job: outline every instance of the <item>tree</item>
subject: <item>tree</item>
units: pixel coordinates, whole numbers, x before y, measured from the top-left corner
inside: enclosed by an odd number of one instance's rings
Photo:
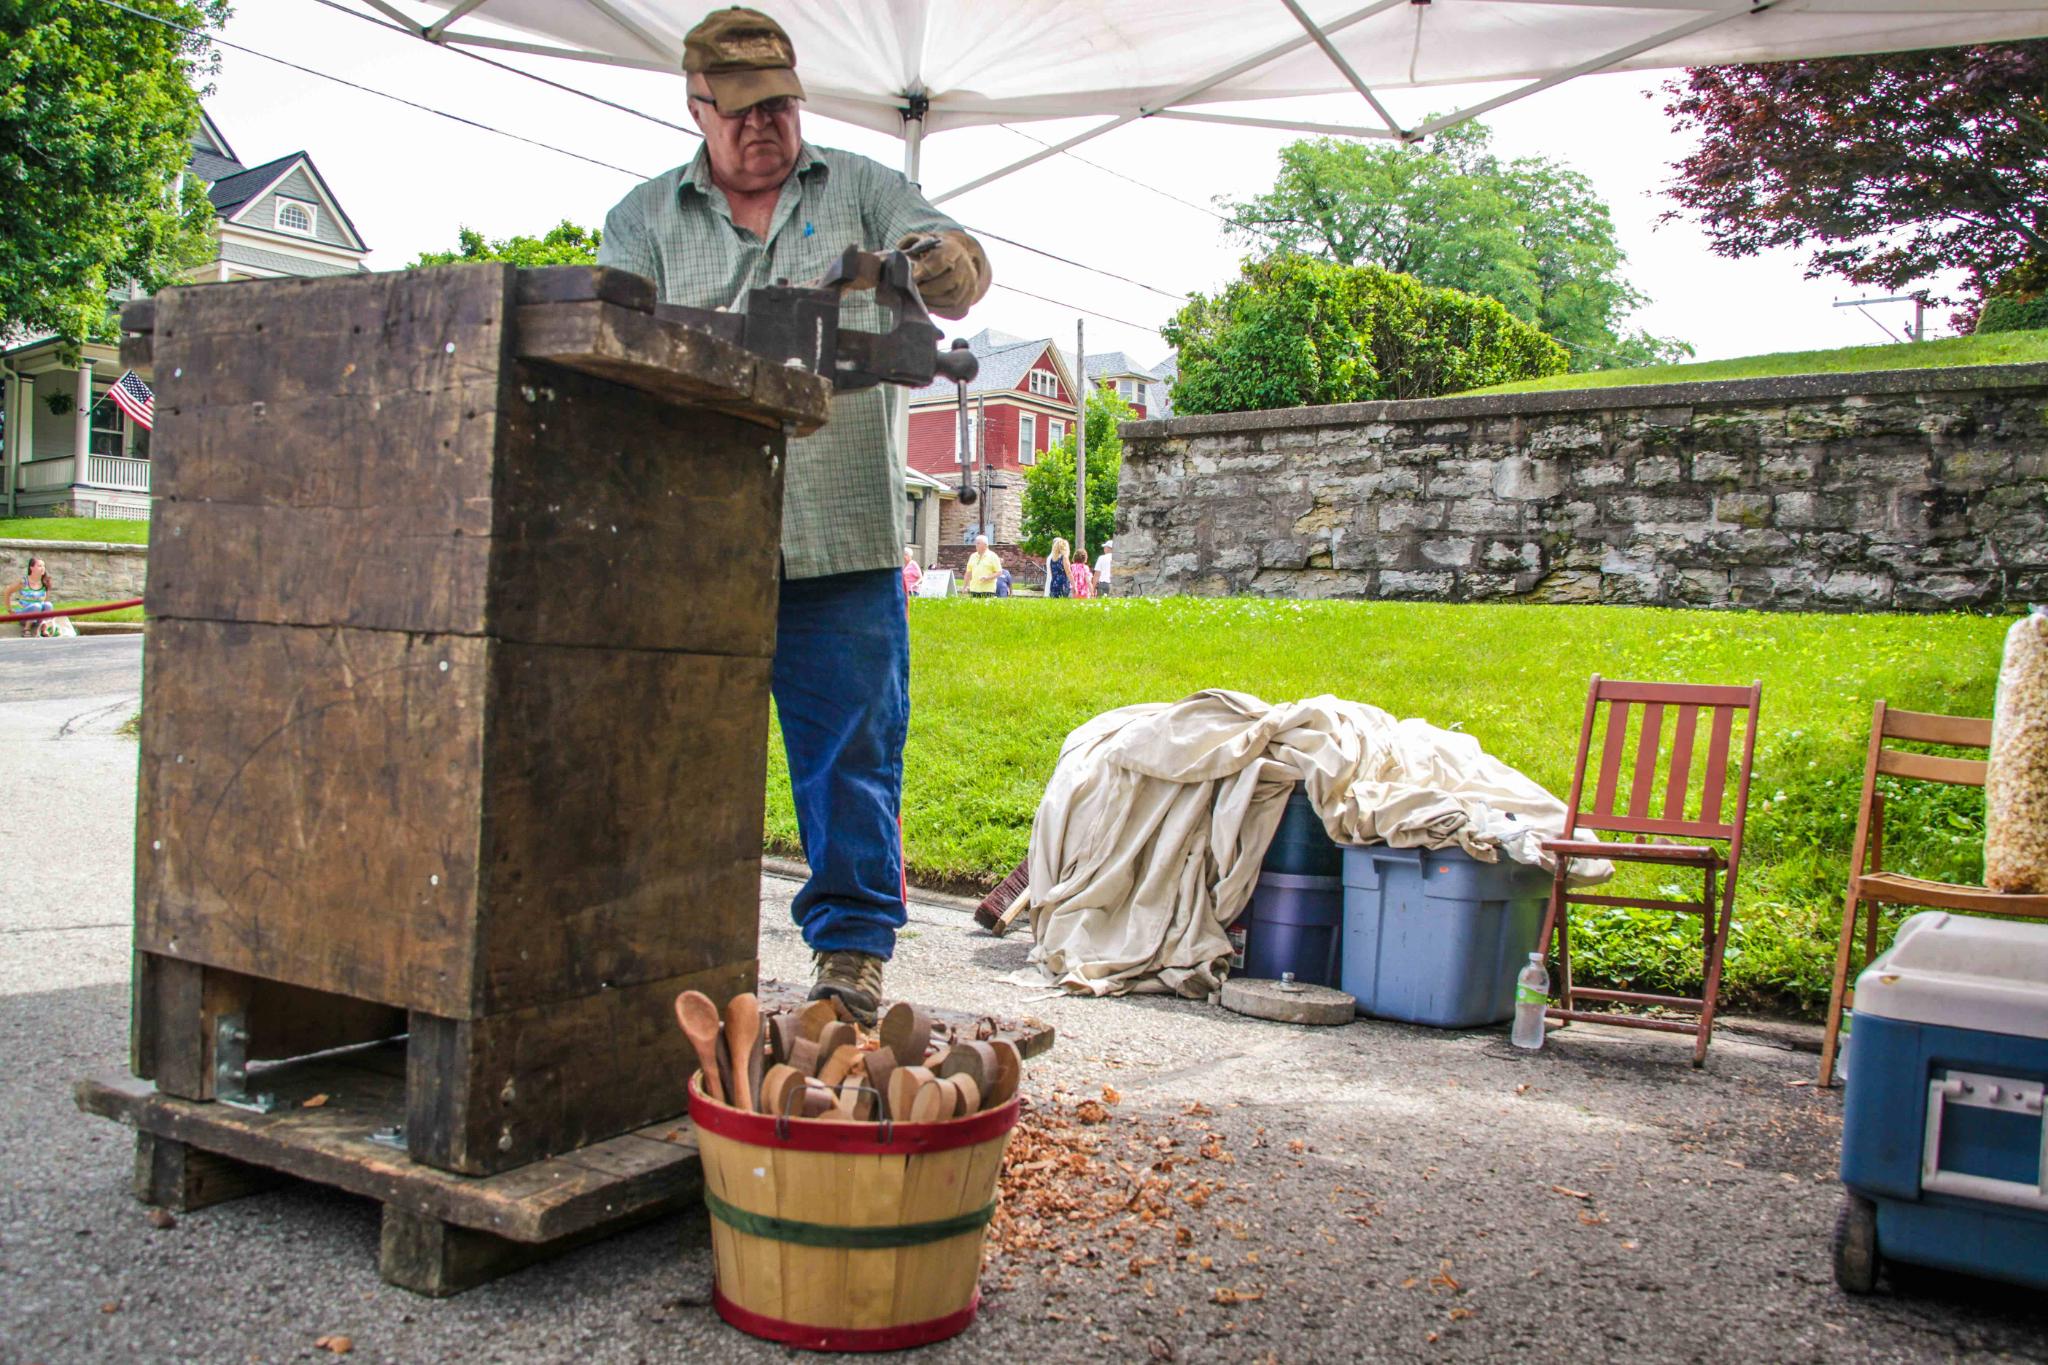
[[[1677,128],[1700,134],[1699,150],[1679,162],[1669,192],[1683,210],[1697,216],[1719,254],[1739,258],[1777,247],[1813,248],[1808,277],[1834,274],[1856,284],[1896,292],[1947,269],[1963,272],[1964,295],[1942,301],[1973,305],[2030,262],[2048,260],[2048,40],[1828,60],[1694,69],[1663,87]]]
[[[1436,287],[1370,265],[1344,266],[1299,253],[1246,261],[1241,276],[1213,298],[1198,294],[1161,331],[1178,352],[1181,377],[1172,391],[1175,410],[1188,414],[1390,399],[1423,398],[1567,370],[1567,350],[1529,324],[1513,318],[1499,301]]]
[[[1584,175],[1543,157],[1502,161],[1490,150],[1490,135],[1482,124],[1470,122],[1444,130],[1419,147],[1395,147],[1323,138],[1297,141],[1284,148],[1274,189],[1250,200],[1229,203],[1233,233],[1264,254],[1303,252],[1343,265],[1370,265],[1499,302],[1509,313],[1566,344],[1578,370],[1660,363],[1691,355],[1690,346],[1626,328],[1626,317],[1648,300],[1627,282],[1609,211]]]
[[[1120,423],[1136,418],[1135,410],[1113,391],[1099,388],[1089,395],[1086,408],[1087,472],[1087,549],[1092,553],[1113,537],[1121,458]],[[1026,470],[1022,504],[1021,545],[1029,554],[1047,554],[1055,537],[1069,536],[1075,523],[1076,470],[1075,439],[1071,430],[1039,456],[1037,463]]]
[[[458,229],[458,250],[442,252],[422,252],[412,264],[412,268],[473,261],[503,261],[522,267],[594,264],[602,238],[601,230],[584,228],[564,219],[540,238],[520,235],[488,241],[478,232],[465,226]]]
[[[197,180],[180,181],[200,118],[198,82],[217,67],[205,39],[89,0],[0,0],[0,332],[54,333],[73,342],[115,334],[110,296],[132,284],[147,293],[176,282],[211,254],[211,206]],[[131,7],[193,30],[217,29],[229,15],[227,0],[128,0]]]

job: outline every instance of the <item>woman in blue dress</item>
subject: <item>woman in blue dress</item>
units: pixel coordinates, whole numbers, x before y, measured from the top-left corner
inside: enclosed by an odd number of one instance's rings
[[[1073,592],[1069,568],[1070,543],[1063,538],[1054,538],[1046,564],[1045,596],[1053,598],[1069,598]]]

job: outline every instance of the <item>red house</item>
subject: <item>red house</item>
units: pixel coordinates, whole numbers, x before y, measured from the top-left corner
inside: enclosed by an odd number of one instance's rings
[[[977,379],[968,386],[969,452],[977,485],[986,477],[986,507],[963,507],[951,500],[944,506],[939,538],[943,544],[959,543],[985,522],[993,543],[1014,543],[1019,535],[1023,473],[1046,449],[1064,438],[1076,417],[1075,385],[1069,362],[1050,339],[1029,340],[986,329],[970,339],[969,346],[981,363]],[[970,469],[959,440],[957,390],[951,383],[935,382],[912,392],[909,401],[908,464],[915,470],[955,486]]]

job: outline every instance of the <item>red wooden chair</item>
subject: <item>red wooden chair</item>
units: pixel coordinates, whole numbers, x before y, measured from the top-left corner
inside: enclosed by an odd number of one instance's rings
[[[1983,787],[1987,766],[1986,761],[1926,754],[1884,747],[1885,738],[1988,750],[1991,740],[1991,720],[1891,709],[1880,699],[1875,704],[1863,786],[1838,945],[1820,1067],[1820,1084],[1833,1085],[1843,1009],[1853,1008],[1854,986],[1850,969],[1859,907],[1866,915],[1860,968],[1876,956],[1881,904],[1945,909],[1969,913],[2048,918],[2048,894],[2000,893],[1979,885],[1946,883],[1883,871],[1884,796],[1876,781],[1880,775],[1919,781]]]
[[[1588,695],[1568,805],[1572,813],[1566,837],[1543,842],[1558,862],[1541,942],[1557,956],[1559,1005],[1546,1012],[1550,1020],[1596,1022],[1695,1035],[1693,1065],[1702,1065],[1708,1048],[1730,926],[1750,784],[1761,683],[1743,687],[1613,681],[1594,675]],[[1574,986],[1571,975],[1569,907],[1576,905],[1677,910],[1702,916],[1704,991],[1698,998]],[[1578,857],[1670,866],[1701,874],[1703,889],[1699,900],[1574,892],[1566,887],[1570,865]],[[1692,1012],[1697,1023],[1636,1013],[1582,1011],[1580,1000]],[[1599,712],[1607,710],[1598,773],[1590,807],[1581,807]],[[1724,819],[1731,753],[1738,717],[1743,731],[1732,817]],[[1628,835],[1633,839],[1611,842],[1573,838],[1581,829]],[[1667,709],[1675,711],[1668,757],[1662,747]],[[1704,761],[1697,762],[1700,721],[1709,723]],[[1641,707],[1633,753],[1629,753],[1632,712]],[[1617,813],[1626,761],[1626,805]]]

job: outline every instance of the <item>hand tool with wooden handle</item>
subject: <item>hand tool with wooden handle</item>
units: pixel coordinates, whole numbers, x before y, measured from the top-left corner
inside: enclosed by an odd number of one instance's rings
[[[725,1019],[725,1039],[729,1051],[732,1076],[732,1103],[734,1107],[751,1112],[756,1108],[755,1082],[758,1078],[760,1023],[758,998],[750,992],[732,996],[727,1005]]]
[[[680,1026],[696,1052],[706,1094],[715,1101],[725,1104],[727,1095],[722,1076],[721,1037],[722,1025],[717,1008],[704,993],[692,990],[681,993],[676,999],[675,1007]]]

